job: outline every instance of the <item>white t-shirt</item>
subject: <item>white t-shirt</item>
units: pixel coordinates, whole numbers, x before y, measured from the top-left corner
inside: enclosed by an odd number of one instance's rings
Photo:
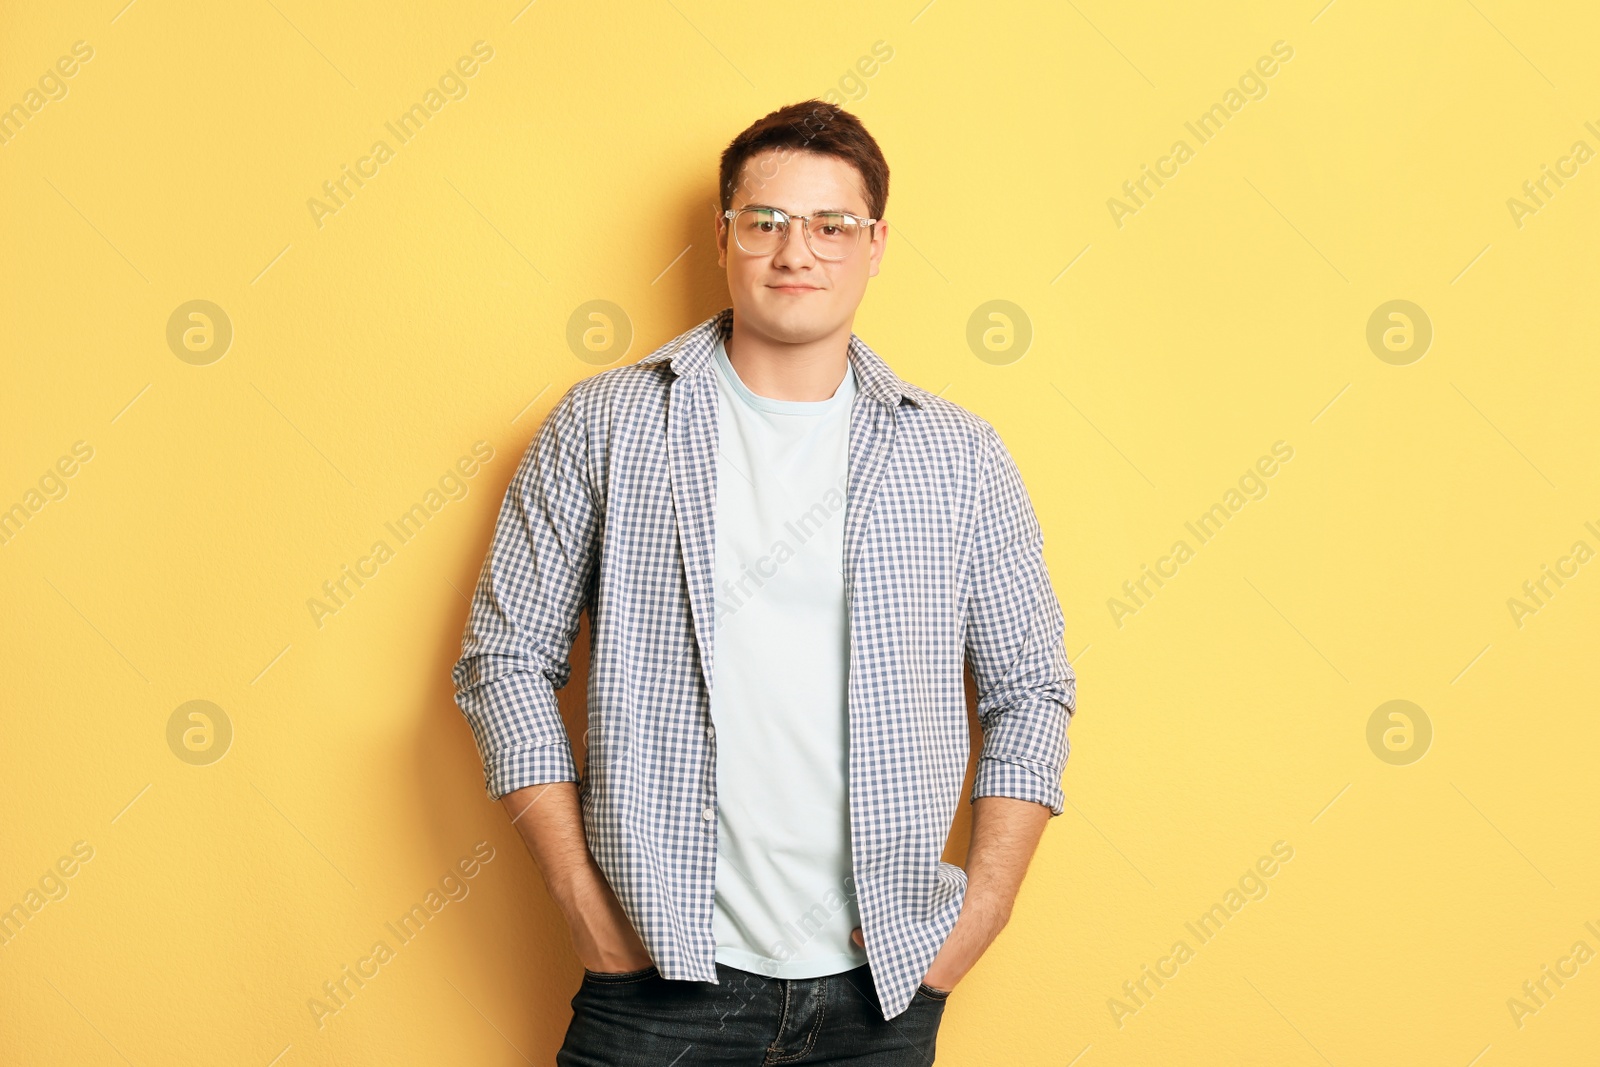
[[[783,979],[815,977],[850,970],[867,962],[866,952],[849,939],[858,924],[849,830],[847,690],[850,634],[843,576],[843,545],[851,407],[858,388],[850,366],[833,396],[823,401],[786,401],[757,396],[739,379],[720,341],[716,347],[719,442],[715,523],[715,654],[711,706],[716,752],[718,839],[713,928],[718,963]]]

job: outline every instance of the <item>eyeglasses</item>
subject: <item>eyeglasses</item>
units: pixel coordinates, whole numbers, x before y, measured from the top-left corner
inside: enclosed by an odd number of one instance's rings
[[[725,210],[722,217],[732,221],[731,226],[737,246],[749,255],[764,256],[772,254],[787,242],[791,219],[801,220],[808,247],[819,259],[835,261],[848,258],[858,246],[862,234],[880,220],[860,217],[846,212],[824,212],[801,216],[792,216],[780,209],[765,207],[747,207]]]

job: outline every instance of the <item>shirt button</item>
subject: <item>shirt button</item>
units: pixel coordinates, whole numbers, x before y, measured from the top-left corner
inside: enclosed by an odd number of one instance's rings
[[[715,726],[708,726],[706,729],[706,736],[710,738],[714,737],[715,733]]]
[[[702,818],[709,821],[715,817],[714,807],[709,807],[704,808],[702,814]]]

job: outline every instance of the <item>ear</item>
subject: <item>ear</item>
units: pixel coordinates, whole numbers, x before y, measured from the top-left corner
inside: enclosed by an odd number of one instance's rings
[[[871,250],[869,256],[869,277],[873,277],[878,275],[882,258],[885,251],[888,232],[888,225],[885,220],[879,219],[873,224],[870,246]]]
[[[714,238],[718,251],[717,265],[721,268],[725,268],[727,264],[727,219],[722,215],[722,210],[719,206],[713,220],[714,230]]]

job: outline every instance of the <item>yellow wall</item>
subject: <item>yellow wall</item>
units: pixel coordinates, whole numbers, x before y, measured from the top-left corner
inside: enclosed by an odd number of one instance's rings
[[[1569,1064],[1593,1057],[1600,1021],[1600,878],[1595,846],[1600,516],[1595,444],[1600,88],[1593,5],[1508,3],[1157,5],[812,4],[770,12],[730,3],[355,5],[102,0],[5,6],[0,18],[0,107],[40,105],[0,148],[0,341],[5,359],[0,507],[40,505],[0,548],[5,680],[0,907],[40,905],[0,949],[0,1063],[509,1064],[551,1061],[580,975],[562,924],[482,775],[447,677],[498,502],[522,450],[559,394],[606,362],[632,361],[727,303],[708,237],[718,151],[767,109],[833,89],[865,118],[893,166],[888,254],[855,326],[903,375],[995,421],[1017,456],[1041,516],[1081,686],[1064,815],[1052,823],[1009,928],[948,1002],[941,1064]],[[569,318],[594,299],[624,310],[632,347],[582,358],[566,342]],[[407,144],[385,129],[479,43],[489,57]],[[338,611],[316,616],[306,603],[383,539],[394,552]],[[465,890],[404,945],[385,928],[462,864]],[[317,1019],[307,1005],[384,939],[393,954],[340,1010]],[[382,138],[393,152],[335,213],[306,204]],[[385,527],[440,482],[460,489],[407,544]],[[1532,611],[1507,605],[1548,566],[1577,572]],[[1204,943],[1187,927],[1244,880],[1236,912]],[[1386,304],[1411,302],[1412,347],[1385,348]],[[1570,175],[1529,210],[1508,204],[1549,165]],[[1547,966],[1578,970],[1539,1005],[1522,990]],[[193,700],[214,705],[212,747],[183,731]],[[1239,507],[1206,544],[1184,525],[1230,501]],[[182,336],[194,300],[216,307],[211,340]],[[1171,575],[1136,603],[1121,592],[1148,564]],[[1032,334],[1028,350],[984,348],[985,327]],[[1228,121],[1204,143],[1185,127],[1217,102]],[[1393,700],[1411,701],[1412,747],[1388,731]],[[1121,192],[1149,165],[1170,175],[1136,203]],[[1149,966],[1173,975],[1135,1000],[1122,990]],[[562,694],[576,726],[583,686]]]

